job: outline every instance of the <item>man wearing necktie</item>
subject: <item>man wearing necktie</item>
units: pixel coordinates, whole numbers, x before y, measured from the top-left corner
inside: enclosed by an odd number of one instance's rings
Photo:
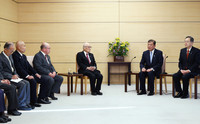
[[[1,52],[0,57],[0,70],[2,75],[4,79],[8,79],[11,83],[11,84],[16,86],[16,89],[18,89],[17,96],[18,94],[18,100],[19,104],[18,109],[21,110],[31,110],[30,101],[30,85],[28,81],[24,80],[22,80],[18,82],[12,81],[19,79],[19,77],[17,73],[15,68],[14,63],[12,56],[12,54],[14,50],[14,44],[11,42],[6,42],[4,46],[4,51]],[[19,113],[14,110],[9,110],[8,113],[14,115],[18,115]]]
[[[150,91],[147,96],[151,96],[154,95],[154,80],[156,75],[158,77],[161,72],[161,68],[163,63],[163,55],[161,50],[155,49],[156,45],[156,41],[151,39],[148,42],[148,47],[147,45],[148,50],[143,52],[142,58],[140,64],[140,68],[141,70],[139,74],[140,82],[140,92],[137,94],[140,95],[146,94],[145,82],[145,78],[148,77],[149,92]]]
[[[37,72],[39,74],[46,80],[47,80],[47,85],[48,85],[46,94],[45,98],[38,98],[38,100],[41,104],[44,101],[49,102],[48,96],[49,97],[53,100],[56,100],[59,99],[54,96],[54,93],[58,93],[60,89],[60,87],[63,81],[63,77],[62,77],[58,75],[57,74],[55,69],[51,62],[49,54],[50,52],[50,48],[51,48],[49,44],[45,42],[44,41],[40,47],[41,51],[40,51],[34,56],[33,63],[34,68]]]
[[[77,56],[77,62],[79,67],[78,72],[87,76],[90,78],[91,94],[94,95],[104,95],[102,94],[104,93],[100,92],[101,88],[101,84],[102,84],[103,77],[99,70],[97,70],[97,67],[95,59],[93,54],[91,52],[90,54],[91,48],[91,47],[89,43],[84,43],[83,47],[83,51],[78,53]],[[97,80],[97,84],[96,82]]]
[[[42,94],[45,94],[45,89],[48,89],[44,78],[35,71],[28,61],[26,55],[22,54],[25,53],[26,49],[25,43],[22,41],[17,41],[16,46],[16,51],[12,54],[13,58],[17,73],[19,74],[20,78],[22,78],[30,82],[30,102],[32,103],[30,103],[32,107],[38,107],[42,106],[38,103],[37,102],[36,84],[39,83],[41,84],[40,87],[39,97],[42,97]],[[48,103],[44,101],[44,104],[48,104]],[[46,86],[43,86],[44,85]],[[44,87],[46,88],[43,88]]]
[[[175,86],[176,92],[178,92],[178,94],[173,98],[183,98],[181,99],[187,98],[189,97],[188,93],[189,79],[195,77],[193,76],[197,75],[198,67],[198,62],[200,58],[199,57],[199,49],[198,49],[194,47],[193,48],[194,38],[190,36],[187,36],[185,39],[185,48],[181,49],[179,59],[179,71],[173,75],[173,78]],[[181,78],[182,79],[183,85],[183,90],[182,90],[180,82]]]

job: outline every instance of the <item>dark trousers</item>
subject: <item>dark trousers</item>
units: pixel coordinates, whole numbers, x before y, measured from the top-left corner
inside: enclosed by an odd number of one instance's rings
[[[44,78],[42,77],[39,79],[38,77],[31,75],[35,78],[30,80],[28,79],[25,80],[29,81],[30,85],[30,102],[33,104],[37,102],[37,94],[36,96],[37,92],[36,94],[37,90],[36,92],[37,84],[38,83],[40,83],[41,86],[40,87],[41,92],[39,94],[40,97],[45,98],[46,96],[45,97],[46,91],[48,88],[49,90],[48,85],[45,85],[48,83],[46,83]],[[44,87],[46,88],[43,88]]]
[[[90,81],[91,90],[92,92],[99,91],[101,90],[101,86],[103,78],[103,75],[99,72],[101,71],[97,70],[91,71],[87,70],[83,72],[83,74],[89,77]],[[97,79],[97,84],[94,82],[96,82]],[[96,86],[94,85],[96,84]]]
[[[42,77],[48,82],[44,85],[48,85],[48,91],[46,93],[46,97],[50,96],[50,94],[57,93],[59,92],[60,88],[61,85],[63,81],[63,77],[62,77],[58,75],[57,75],[53,78],[47,75],[42,75]]]
[[[180,72],[182,71],[179,71],[173,75],[173,79],[175,86],[175,90],[178,92],[183,92],[184,95],[188,95],[189,80],[189,79],[194,77],[196,75],[192,73],[189,73],[184,75]],[[182,90],[180,81],[182,78],[183,86],[183,90]]]
[[[149,90],[152,94],[154,91],[154,83],[155,77],[156,75],[154,71],[150,71],[152,72],[141,72],[139,73],[140,83],[140,90],[144,92],[146,91],[145,84],[145,78],[148,77],[148,82]]]
[[[6,94],[8,101],[8,111],[10,111],[15,110],[18,106],[18,100],[16,91],[16,87],[12,84],[11,85],[5,84],[1,83],[3,84],[0,84],[0,89],[3,89],[5,94]]]
[[[4,112],[5,110],[4,96],[4,92],[0,89],[0,113]]]

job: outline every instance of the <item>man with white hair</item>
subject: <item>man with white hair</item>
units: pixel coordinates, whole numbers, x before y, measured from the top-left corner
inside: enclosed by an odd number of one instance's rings
[[[79,66],[79,68],[78,72],[89,77],[90,80],[91,92],[92,95],[104,95],[102,94],[104,93],[100,92],[101,88],[101,84],[102,84],[103,77],[99,70],[97,70],[97,67],[95,59],[93,54],[91,52],[90,54],[91,48],[91,47],[89,43],[84,43],[83,46],[83,51],[78,53],[77,56],[77,62]],[[96,81],[97,79],[97,84],[95,83]]]
[[[62,77],[58,75],[57,74],[55,69],[51,62],[49,54],[50,52],[50,45],[47,43],[45,42],[44,41],[40,47],[42,49],[34,56],[33,63],[34,68],[40,75],[46,79],[47,79],[48,85],[48,87],[46,87],[47,90],[45,98],[38,98],[38,102],[40,102],[40,103],[45,101],[49,103],[50,102],[48,98],[49,96],[52,100],[56,100],[59,99],[55,97],[54,94],[54,93],[58,93],[60,89],[60,87],[63,81],[63,77]]]

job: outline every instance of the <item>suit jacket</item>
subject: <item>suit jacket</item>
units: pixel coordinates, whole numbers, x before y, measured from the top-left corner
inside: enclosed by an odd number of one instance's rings
[[[179,68],[180,70],[184,70],[188,69],[192,72],[190,73],[197,73],[198,69],[198,63],[199,59],[198,57],[199,53],[199,49],[198,49],[194,47],[192,47],[189,54],[188,59],[187,58],[187,48],[185,48],[181,49],[180,53],[179,62]]]
[[[12,56],[11,54],[9,57],[14,70],[13,73],[10,65],[10,64],[8,60],[4,54],[2,53],[4,52],[1,52],[0,57],[0,71],[5,79],[11,80],[13,75],[18,75],[15,68],[14,63]]]
[[[41,51],[37,53],[34,57],[33,62],[33,66],[34,68],[39,74],[44,75],[48,75],[49,73],[56,72],[54,67],[53,66],[51,62],[50,57],[51,56],[47,55],[47,58],[49,62],[49,64],[48,64],[46,59],[44,55],[43,55]]]
[[[36,72],[33,68],[29,63],[27,60],[27,58],[23,53],[21,57],[20,53],[16,50],[12,55],[14,62],[15,67],[18,74],[21,78],[26,78],[27,75],[35,75],[36,73]]]
[[[79,70],[78,71],[79,73],[83,73],[85,71],[87,67],[94,66],[97,68],[96,62],[94,57],[92,53],[89,53],[89,56],[91,61],[90,65],[89,62],[87,58],[84,53],[84,51],[77,53],[77,58],[76,58],[78,66],[79,66]]]
[[[153,68],[157,76],[159,76],[159,75],[161,72],[161,70],[163,62],[163,55],[162,51],[161,51],[157,49],[155,49],[154,52],[152,60],[152,63],[150,63],[150,51],[148,50],[143,52],[142,58],[140,63],[140,67],[141,71],[143,67],[144,68],[148,69]]]

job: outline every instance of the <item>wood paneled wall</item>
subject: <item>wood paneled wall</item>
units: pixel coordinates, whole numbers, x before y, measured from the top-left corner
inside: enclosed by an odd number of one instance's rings
[[[180,49],[184,47],[184,38],[188,35],[195,37],[195,46],[200,48],[200,0],[195,0],[191,1],[187,0],[110,0],[18,0],[11,3],[18,6],[18,11],[15,18],[12,15],[13,20],[19,22],[11,24],[18,26],[18,36],[16,39],[25,41],[27,48],[26,55],[33,55],[40,50],[39,49],[41,42],[45,41],[50,43],[51,47],[51,58],[58,72],[66,72],[70,69],[75,72],[75,57],[76,53],[82,50],[82,44],[87,41],[91,43],[92,47],[92,51],[96,57],[98,67],[102,72],[104,76],[104,83],[107,83],[107,62],[113,61],[113,56],[108,56],[108,42],[113,41],[116,37],[120,37],[122,41],[130,41],[130,50],[129,55],[125,57],[125,61],[130,61],[135,55],[137,58],[133,60],[132,67],[132,71],[139,71],[139,64],[143,50],[146,50],[147,42],[150,39],[155,39],[157,42],[157,48],[163,51],[168,56],[167,63],[167,67],[166,71],[169,73],[175,73],[178,69],[178,58]],[[123,79],[120,75],[116,77],[112,77],[114,81],[113,83],[123,83]],[[121,68],[115,68],[118,72]]]

